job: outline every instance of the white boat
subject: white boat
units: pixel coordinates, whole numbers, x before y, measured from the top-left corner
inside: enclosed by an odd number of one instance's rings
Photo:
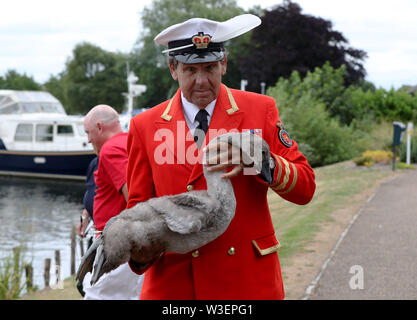
[[[84,131],[82,116],[73,116],[67,115],[61,103],[48,92],[34,91],[0,90],[0,175],[10,175],[55,178],[74,179],[84,180],[88,164],[95,156],[93,149]]]

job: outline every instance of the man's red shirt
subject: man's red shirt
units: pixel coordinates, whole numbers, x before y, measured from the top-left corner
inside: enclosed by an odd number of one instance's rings
[[[120,133],[107,140],[103,145],[99,155],[99,164],[98,169],[95,173],[95,180],[97,187],[96,195],[94,199],[94,220],[97,230],[102,231],[105,225],[110,218],[117,215],[126,208],[126,202],[121,190],[126,181],[126,170],[128,159],[126,148],[127,144],[127,133]]]

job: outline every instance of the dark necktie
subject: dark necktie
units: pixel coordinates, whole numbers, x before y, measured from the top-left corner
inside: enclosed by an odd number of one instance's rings
[[[194,140],[197,144],[199,148],[200,148],[203,142],[206,132],[207,134],[208,126],[208,121],[207,116],[208,118],[208,112],[204,109],[200,109],[195,118],[199,123],[194,133]]]

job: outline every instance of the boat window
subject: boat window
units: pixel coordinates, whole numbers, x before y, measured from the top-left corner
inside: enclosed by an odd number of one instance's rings
[[[31,124],[18,124],[15,135],[15,141],[27,141],[31,142],[32,141],[33,129],[33,125]]]
[[[40,103],[40,105],[41,111],[45,112],[49,112],[54,113],[56,112],[55,104],[51,103]]]
[[[41,112],[59,113],[65,113],[65,112],[61,104],[57,103],[50,103],[44,102],[40,103]]]
[[[6,107],[0,108],[0,114],[15,114],[20,113],[20,109],[17,103],[14,103]]]
[[[30,103],[21,103],[23,113],[32,113],[39,112],[39,105],[38,103],[34,103],[28,102]]]
[[[36,126],[36,141],[53,141],[53,125],[44,124],[40,124]]]
[[[0,109],[3,105],[4,106],[14,101],[9,97],[5,96],[0,96]]]
[[[60,135],[68,135],[73,136],[74,132],[73,131],[72,125],[57,125],[57,134]]]
[[[63,106],[61,105],[63,104],[57,103],[55,106],[58,112],[61,113],[66,114],[66,112]]]
[[[29,91],[14,91],[14,95],[16,96],[19,101],[29,101],[34,100],[31,97],[31,92]],[[32,93],[33,95],[33,92]]]
[[[66,114],[65,110],[60,101],[53,96],[49,92],[35,91],[7,90],[6,94],[0,89],[0,114],[32,113],[44,112]]]

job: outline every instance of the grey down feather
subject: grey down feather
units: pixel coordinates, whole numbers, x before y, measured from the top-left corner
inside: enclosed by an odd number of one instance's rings
[[[91,280],[92,285],[104,274],[129,261],[131,249],[134,245],[138,248],[147,247],[153,242],[158,242],[164,246],[166,252],[179,253],[183,254],[194,250],[212,241],[218,237],[226,230],[234,216],[236,207],[236,201],[233,188],[230,180],[221,178],[222,172],[208,172],[203,164],[204,175],[207,183],[207,190],[192,191],[179,194],[153,198],[137,204],[133,207],[125,210],[108,221],[102,233],[96,239],[83,257],[77,272],[76,279],[82,281],[86,273],[94,270]],[[228,143],[240,149],[244,163],[252,165],[253,175],[261,172],[262,162],[265,155],[269,156],[269,147],[262,138],[248,132],[244,133],[228,133],[215,138],[208,144],[215,144],[219,141]]]

